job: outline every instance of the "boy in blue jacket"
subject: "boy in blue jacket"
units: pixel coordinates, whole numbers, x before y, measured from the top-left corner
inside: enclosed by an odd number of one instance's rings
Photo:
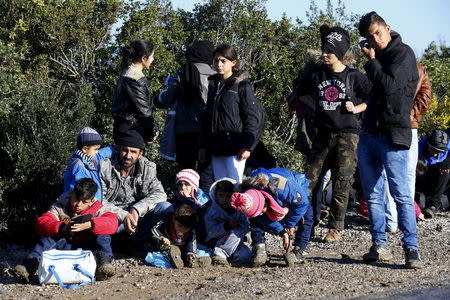
[[[278,205],[284,209],[288,209],[288,212],[282,217],[275,217],[270,208],[270,201],[265,200],[265,207],[257,208],[253,202],[253,208],[255,208],[255,216],[250,216],[252,209],[243,212],[252,219],[250,219],[252,239],[255,253],[253,261],[253,266],[259,266],[267,263],[267,254],[265,248],[265,239],[264,235],[266,231],[279,235],[283,238],[283,247],[287,252],[290,247],[290,238],[295,236],[293,244],[294,247],[292,253],[296,256],[293,259],[291,255],[286,255],[287,264],[296,263],[304,263],[305,251],[309,243],[313,222],[313,211],[308,199],[308,188],[309,182],[304,174],[299,174],[283,168],[274,168],[270,169],[258,168],[250,173],[248,177],[244,180],[241,189],[243,191],[253,188],[266,192],[267,198],[273,197],[275,201],[274,205]]]
[[[89,127],[85,127],[78,133],[77,140],[77,148],[73,153],[67,164],[64,179],[64,193],[72,190],[77,182],[82,178],[90,178],[97,184],[98,188],[94,198],[100,202],[102,202],[102,189],[100,175],[101,162],[103,159],[111,157],[113,153],[113,147],[111,146],[100,149],[102,143],[102,139],[98,132]]]

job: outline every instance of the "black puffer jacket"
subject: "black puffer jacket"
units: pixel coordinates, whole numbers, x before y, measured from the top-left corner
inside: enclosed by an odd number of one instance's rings
[[[115,99],[114,100],[111,109],[115,117],[132,122],[138,122],[142,120],[150,118],[152,116],[152,112],[150,104],[150,99],[151,95],[147,79],[144,75],[141,70],[136,69],[132,64],[120,77],[118,81]]]
[[[369,132],[374,134],[378,133],[387,137],[391,144],[402,149],[409,149],[411,142],[411,124],[410,113],[413,106],[415,92],[418,80],[418,74],[414,52],[410,47],[403,43],[398,33],[391,32],[392,40],[385,49],[376,53],[376,58],[368,61],[365,67],[367,75],[373,84],[372,92],[364,120],[363,125]]]
[[[255,96],[249,78],[249,73],[242,71],[238,71],[224,82],[221,82],[220,77],[217,73],[209,78],[213,82],[209,89],[205,120],[200,141],[201,147],[209,149],[213,155],[222,156],[232,156],[237,154],[241,148],[253,150],[258,142],[262,134],[265,121],[265,112],[260,102]]]

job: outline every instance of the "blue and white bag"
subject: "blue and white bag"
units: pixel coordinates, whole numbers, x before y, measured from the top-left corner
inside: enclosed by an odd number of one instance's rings
[[[96,259],[91,251],[79,249],[77,250],[54,250],[43,251],[39,266],[38,275],[40,284],[47,284],[56,283],[65,288],[75,289],[81,286],[95,282]]]

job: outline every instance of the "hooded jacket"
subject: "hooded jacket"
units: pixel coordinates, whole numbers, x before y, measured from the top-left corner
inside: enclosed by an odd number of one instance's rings
[[[413,107],[414,97],[418,81],[418,74],[414,52],[409,46],[403,43],[399,34],[395,32],[391,32],[392,39],[385,49],[381,51],[376,51],[376,55],[374,59],[369,60],[364,67],[370,80],[373,82],[373,88],[363,122],[363,125],[370,134],[380,134],[386,138],[390,144],[401,149],[409,149],[412,137],[410,113]]]
[[[215,188],[218,181],[217,180],[211,187],[210,192],[210,197],[212,201],[211,205],[206,212],[204,217],[206,232],[206,236],[205,241],[209,243],[209,242],[217,240],[229,233],[232,232],[238,237],[243,239],[248,231],[250,226],[248,218],[244,214],[239,211],[234,211],[230,213],[226,211],[216,202],[215,197]],[[239,224],[238,228],[232,229],[227,228],[227,224],[232,220],[235,220],[237,224]],[[224,178],[219,180],[220,181],[227,180],[236,185],[235,181],[231,179]]]
[[[143,217],[146,213],[153,210],[157,203],[166,201],[167,196],[161,183],[157,178],[156,165],[143,156],[139,158],[133,169],[128,177],[122,177],[118,164],[118,158],[116,156],[111,159],[105,159],[102,163],[101,176],[103,196],[103,203],[107,206],[109,210],[117,214],[119,220],[121,224],[132,207],[138,212],[139,217]]]
[[[89,161],[84,157],[77,151],[74,152],[68,162],[65,173],[64,180],[64,192],[67,192],[73,189],[75,185],[80,179],[85,178],[92,178],[97,185],[98,188],[94,198],[102,203],[102,188],[100,176],[101,162],[103,159],[108,158],[112,156],[114,150],[112,146],[108,146],[103,148],[99,150],[96,156]]]
[[[219,74],[212,75],[210,78],[213,82],[209,88],[207,105],[205,115],[205,121],[202,132],[200,142],[201,147],[209,149],[213,155],[222,156],[230,156],[237,155],[238,151],[242,148],[253,150],[261,137],[263,131],[265,120],[265,112],[260,102],[255,96],[249,78],[249,73],[242,71],[237,71],[229,78],[225,82],[221,82]]]

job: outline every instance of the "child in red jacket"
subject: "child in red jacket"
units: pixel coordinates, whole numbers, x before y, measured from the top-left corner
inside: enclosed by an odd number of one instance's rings
[[[111,235],[117,232],[118,224],[118,217],[113,213],[107,212],[105,208],[100,202],[95,200],[95,194],[98,188],[96,183],[91,178],[83,178],[78,181],[72,191],[62,194],[46,213],[39,217],[36,224],[36,230],[41,239],[24,261],[23,265],[17,265],[14,272],[17,278],[27,283],[37,270],[39,260],[43,252],[51,249],[66,250],[72,250],[80,248],[85,249],[92,250],[96,253],[97,263],[97,269],[96,274],[97,280],[103,280],[114,275],[115,271],[112,265]]]

